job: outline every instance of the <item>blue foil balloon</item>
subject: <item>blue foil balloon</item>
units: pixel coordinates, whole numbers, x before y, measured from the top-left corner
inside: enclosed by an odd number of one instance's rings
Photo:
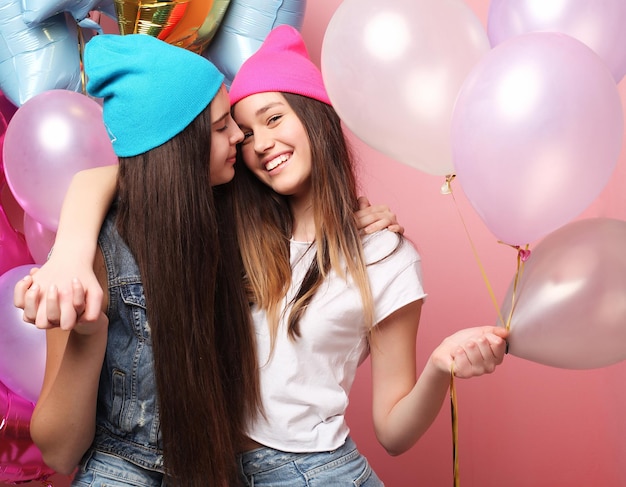
[[[21,0],[2,0],[0,7],[0,90],[14,105],[19,107],[35,95],[51,89],[66,89],[78,92],[81,86],[80,63],[76,29],[72,32],[64,14],[58,14],[35,25],[31,26],[23,22]]]
[[[87,18],[91,10],[100,10],[110,16],[114,16],[114,11],[113,0],[21,0],[23,8],[23,19],[28,25],[33,25],[62,12],[67,12],[77,21],[81,21]]]
[[[214,38],[202,55],[208,59],[216,65],[225,76],[225,83],[229,87],[235,75],[244,61],[260,47],[265,38],[274,27],[285,24],[293,26],[299,30],[302,25],[307,0],[266,0],[262,2],[255,0],[231,0],[221,25]]]

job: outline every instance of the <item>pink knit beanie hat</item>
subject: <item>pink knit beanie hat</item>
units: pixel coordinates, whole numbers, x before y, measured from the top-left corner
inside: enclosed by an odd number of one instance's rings
[[[233,79],[229,93],[231,105],[250,95],[265,92],[284,92],[298,94],[332,105],[325,89],[321,72],[310,59],[306,47],[298,30],[289,25],[282,25],[272,29],[259,49],[245,61]]]

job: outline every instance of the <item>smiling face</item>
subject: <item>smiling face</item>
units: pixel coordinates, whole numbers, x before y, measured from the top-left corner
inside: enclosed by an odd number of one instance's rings
[[[234,117],[244,134],[242,153],[246,166],[264,183],[280,194],[288,196],[307,197],[309,193],[312,167],[311,152],[308,135],[301,121],[281,93],[269,92],[251,95],[237,102],[234,108]]]
[[[223,84],[218,93],[213,100],[210,107],[211,123],[211,139],[210,162],[209,166],[210,174],[210,181],[212,186],[224,184],[232,180],[234,176],[235,172],[234,166],[236,158],[236,145],[243,140],[243,134],[231,116],[228,94]]]

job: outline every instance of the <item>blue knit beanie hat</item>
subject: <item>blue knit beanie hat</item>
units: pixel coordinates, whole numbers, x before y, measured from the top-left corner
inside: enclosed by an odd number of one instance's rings
[[[200,55],[145,34],[131,34],[125,35],[105,34],[93,37],[85,46],[84,57],[85,72],[88,78],[87,90],[90,95],[103,99],[103,119],[116,154],[121,157],[129,157],[141,154],[165,143],[183,130],[209,105],[222,85],[224,77],[212,63]]]

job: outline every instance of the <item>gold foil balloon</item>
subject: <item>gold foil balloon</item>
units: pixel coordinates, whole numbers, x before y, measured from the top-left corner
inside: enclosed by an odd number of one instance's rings
[[[114,0],[121,35],[132,34],[145,34],[153,36],[170,43],[200,54],[209,44],[217,30],[229,4],[229,0]]]
[[[179,46],[198,53],[202,53],[210,43],[219,27],[231,0],[192,0],[184,16],[165,40],[171,44]]]
[[[169,0],[165,1],[143,0],[115,0],[115,6],[120,32],[121,35],[132,34],[146,34],[164,40],[174,28],[183,16],[190,2],[189,0]]]

